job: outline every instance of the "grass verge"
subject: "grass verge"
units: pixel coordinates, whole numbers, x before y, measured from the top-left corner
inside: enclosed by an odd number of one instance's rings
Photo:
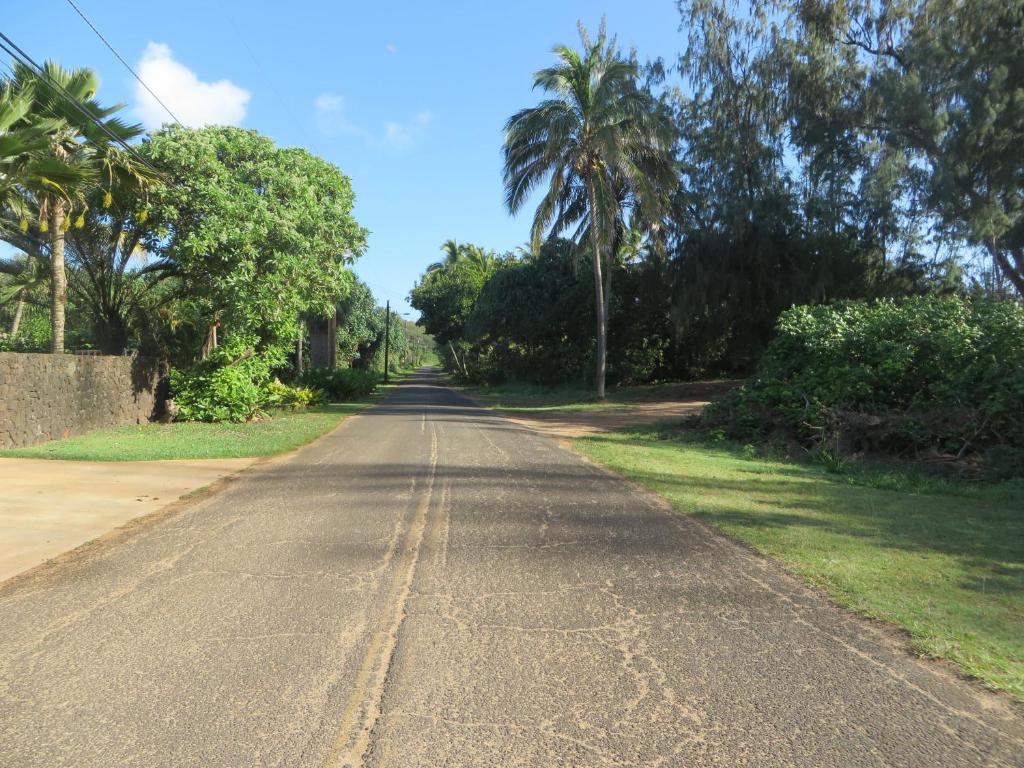
[[[780,561],[811,584],[822,587],[841,605],[906,628],[920,654],[952,660],[965,672],[1024,701],[1024,486],[1012,483],[980,487],[949,483],[904,483],[865,472],[836,476],[817,466],[763,458],[746,449],[708,445],[678,433],[651,431],[580,438],[574,443],[579,451],[667,498],[677,510],[698,517]]]
[[[239,424],[219,423],[176,422],[169,424],[149,424],[101,429],[78,436],[22,448],[0,451],[0,457],[57,459],[91,461],[146,461],[151,460],[235,458],[268,456],[287,452],[309,442],[334,428],[342,419],[359,411],[371,404],[372,398],[364,401],[327,405],[300,411],[280,411],[267,419]]]

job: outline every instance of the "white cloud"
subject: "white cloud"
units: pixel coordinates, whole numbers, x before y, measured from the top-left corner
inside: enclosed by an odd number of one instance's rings
[[[194,72],[174,58],[171,49],[165,44],[149,42],[137,66],[138,75],[185,126],[194,127],[215,124],[237,125],[244,119],[251,93],[226,79],[214,82],[202,82]],[[136,112],[146,127],[155,128],[172,119],[154,97],[139,83],[135,87]]]
[[[345,105],[344,97],[336,94],[322,93],[314,101],[314,108],[318,130],[327,136],[350,135],[356,135],[362,137],[369,143],[372,138],[370,133],[350,122],[344,113]]]
[[[343,97],[333,94],[325,93],[318,96],[315,102],[315,107],[318,113],[330,114],[340,112],[344,107],[344,101]]]
[[[385,131],[384,136],[387,143],[394,148],[402,150],[409,149],[414,146],[426,126],[431,122],[433,117],[431,112],[425,110],[420,112],[408,123],[390,121],[384,123]]]
[[[322,93],[314,101],[314,108],[318,130],[328,136],[350,135],[360,137],[368,146],[403,151],[410,150],[416,145],[433,118],[432,113],[426,110],[419,112],[410,121],[384,121],[381,133],[369,130],[352,122],[345,113],[345,100],[338,94]]]
[[[397,53],[398,49],[394,43],[390,42],[385,45],[386,52],[393,54]]]

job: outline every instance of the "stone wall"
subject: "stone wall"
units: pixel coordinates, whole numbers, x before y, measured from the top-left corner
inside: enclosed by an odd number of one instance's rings
[[[163,404],[163,372],[155,362],[146,359],[117,356],[88,356],[15,353],[0,353],[0,448],[12,448],[83,433],[96,428],[144,423],[158,416]]]

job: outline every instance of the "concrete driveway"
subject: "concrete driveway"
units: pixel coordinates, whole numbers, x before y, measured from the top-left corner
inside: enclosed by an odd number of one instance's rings
[[[95,462],[0,458],[0,582],[103,535],[135,519],[166,507],[182,497],[252,465],[256,458],[197,461]]]

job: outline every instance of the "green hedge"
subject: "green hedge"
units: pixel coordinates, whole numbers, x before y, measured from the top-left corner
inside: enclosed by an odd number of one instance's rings
[[[764,436],[782,430],[811,445],[832,439],[846,450],[884,451],[894,453],[941,452],[960,456],[985,454],[991,466],[1013,474],[1024,472],[1024,306],[1014,301],[968,300],[955,297],[918,297],[906,299],[794,308],[783,313],[754,380],[706,409],[704,423],[736,437]]]

